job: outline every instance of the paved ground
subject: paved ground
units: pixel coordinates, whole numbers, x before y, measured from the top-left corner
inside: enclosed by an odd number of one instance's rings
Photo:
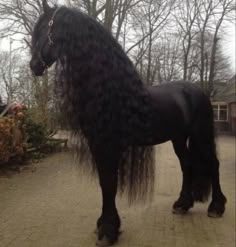
[[[0,247],[88,247],[95,246],[96,236],[93,232],[96,220],[100,213],[101,199],[97,181],[82,174],[78,171],[68,153],[59,153],[31,166],[19,173],[9,177],[0,176]],[[152,203],[129,207],[125,198],[118,198],[118,205],[122,219],[122,225],[123,233],[117,246],[128,247],[235,247],[235,138],[225,136],[218,139],[219,156],[221,161],[221,169],[222,187],[228,199],[227,210],[223,218],[219,219],[213,219],[206,216],[207,204],[197,204],[187,216],[172,215],[171,211],[172,205],[179,192],[181,175],[177,159],[174,154],[170,142],[157,147],[157,177],[155,197]]]

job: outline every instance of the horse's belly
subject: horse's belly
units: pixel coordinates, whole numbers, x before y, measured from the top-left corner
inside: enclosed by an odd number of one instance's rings
[[[173,130],[172,130],[166,126],[163,125],[162,128],[156,126],[149,129],[140,131],[139,133],[137,132],[133,134],[132,143],[134,145],[138,145],[142,146],[147,145],[155,145],[163,143],[168,141],[172,139],[173,137]]]

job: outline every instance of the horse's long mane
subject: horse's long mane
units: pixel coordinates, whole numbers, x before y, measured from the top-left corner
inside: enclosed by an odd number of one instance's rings
[[[70,9],[63,7],[57,14],[54,21],[53,34],[53,38],[57,48],[58,58],[56,66],[56,85],[57,91],[62,95],[62,102],[61,106],[68,124],[76,134],[79,145],[79,154],[86,161],[86,165],[89,159],[94,164],[89,147],[97,143],[104,146],[104,148],[115,147],[123,150],[119,164],[119,177],[120,187],[123,191],[127,188],[131,200],[143,198],[147,196],[147,190],[152,191],[154,179],[154,174],[153,151],[152,147],[140,146],[135,146],[133,143],[134,138],[138,139],[139,135],[143,130],[149,128],[149,122],[145,120],[148,115],[152,114],[152,109],[150,99],[140,78],[132,63],[118,43],[106,29],[92,18],[74,9]]]

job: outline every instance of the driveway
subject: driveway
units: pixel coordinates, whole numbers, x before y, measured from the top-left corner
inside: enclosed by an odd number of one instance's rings
[[[0,176],[0,247],[88,247],[95,246],[96,237],[94,233],[95,225],[101,209],[101,197],[97,179],[89,176],[79,170],[73,157],[67,152],[54,154],[38,163],[27,166],[20,172],[9,177]],[[122,222],[122,228],[123,232],[117,246],[128,247],[235,247],[235,138],[228,136],[220,136],[217,141],[219,157],[221,162],[221,183],[228,200],[224,217],[219,219],[207,218],[207,204],[196,204],[192,210],[185,216],[171,214],[172,204],[177,198],[181,184],[181,173],[178,161],[169,142],[158,146],[156,150],[156,189],[153,201],[148,203],[129,206],[126,197],[118,197],[117,202]]]

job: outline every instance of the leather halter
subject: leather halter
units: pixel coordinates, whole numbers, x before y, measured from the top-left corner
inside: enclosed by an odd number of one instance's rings
[[[47,35],[48,37],[48,42],[50,46],[54,44],[53,40],[52,39],[52,34],[51,30],[52,32],[52,27],[54,23],[54,19],[56,15],[62,7],[62,6],[58,8],[54,11],[54,12],[48,24],[49,27]]]
[[[54,11],[54,12],[49,22],[48,21],[48,26],[49,28],[47,33],[48,41],[49,46],[52,46],[54,43],[52,39],[52,28],[54,23],[54,19],[56,15],[62,7],[62,6],[58,8]],[[39,58],[41,62],[44,67],[48,68],[48,67],[42,56],[42,54],[40,50],[39,53]]]

